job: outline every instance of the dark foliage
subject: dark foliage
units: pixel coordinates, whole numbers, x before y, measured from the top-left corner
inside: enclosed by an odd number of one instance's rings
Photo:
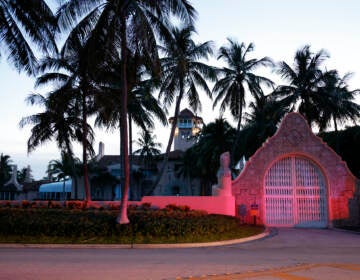
[[[360,178],[360,126],[355,126],[353,127],[349,127],[344,130],[338,131],[337,133],[334,131],[321,133],[319,136],[331,147],[336,151],[347,164],[349,168],[356,177]]]
[[[182,167],[180,171],[181,175],[199,178],[201,182],[201,195],[211,195],[211,185],[217,182],[216,175],[219,168],[219,159],[221,154],[227,151],[230,151],[233,145],[236,134],[236,130],[223,118],[220,118],[205,126],[197,137],[196,144],[185,152],[183,159]]]
[[[0,210],[0,236],[18,236],[49,237],[65,237],[71,240],[87,240],[93,238],[109,238],[109,242],[124,243],[129,243],[132,241],[139,243],[145,243],[164,239],[175,242],[179,240],[196,241],[207,237],[223,235],[226,237],[228,232],[237,232],[240,226],[237,219],[233,217],[218,215],[208,215],[206,212],[170,207],[160,210],[155,210],[138,208],[129,210],[129,218],[133,223],[130,225],[120,225],[116,223],[116,218],[118,211],[101,210],[61,209],[18,209],[6,207]]]

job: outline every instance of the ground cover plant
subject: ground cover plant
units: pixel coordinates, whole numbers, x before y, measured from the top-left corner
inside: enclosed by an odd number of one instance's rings
[[[163,209],[158,209],[148,204],[144,204],[140,206],[129,206],[129,218],[132,224],[120,225],[115,221],[118,214],[118,206],[111,205],[106,207],[101,207],[97,209],[85,207],[82,203],[76,202],[69,203],[64,207],[58,203],[30,203],[24,202],[17,205],[3,203],[0,207],[0,242],[33,243],[70,243],[93,244],[99,243],[106,244],[159,243],[171,243],[204,242],[232,239],[250,236],[262,232],[265,228],[245,225],[240,225],[237,218],[228,216],[209,214],[203,211],[193,210],[186,206],[169,205]]]

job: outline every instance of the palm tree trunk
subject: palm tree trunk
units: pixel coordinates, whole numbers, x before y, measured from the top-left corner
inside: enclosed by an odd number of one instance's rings
[[[69,142],[66,142],[66,146],[67,152],[70,156],[71,154],[72,164],[72,171],[74,179],[74,190],[75,194],[74,195],[74,199],[78,200],[78,184],[77,180],[75,164],[74,160],[74,156]]]
[[[313,121],[311,118],[309,111],[309,102],[308,98],[305,98],[304,101],[304,115],[311,130],[312,126],[310,125],[312,125],[312,121]]]
[[[74,199],[77,200],[78,198],[78,184],[77,180],[76,171],[74,160],[73,159],[72,166],[72,179],[74,183],[74,190],[75,194],[74,195]]]
[[[335,132],[338,132],[338,129],[336,119],[334,115],[333,118]]]
[[[126,19],[123,15],[120,20],[121,22],[121,26],[120,31],[122,59],[121,62],[121,76],[122,88],[121,92],[120,117],[121,143],[121,152],[123,156],[124,180],[124,184],[123,193],[121,201],[121,207],[119,216],[117,218],[117,222],[121,224],[127,224],[130,222],[127,215],[127,207],[130,178],[129,160],[128,151],[128,138],[127,115],[127,98],[128,94],[127,81],[126,64],[127,66],[127,40]]]
[[[231,165],[229,166],[234,166],[236,165],[235,160],[235,154],[238,143],[240,139],[240,133],[242,117],[242,106],[240,103],[239,114],[239,121],[238,121],[236,137],[234,143],[234,144],[231,151]]]
[[[129,162],[130,176],[129,181],[130,179],[130,187],[132,183],[131,173],[132,171],[132,166],[133,162],[132,157],[132,118],[131,113],[128,113],[129,132]],[[130,200],[135,200],[133,199],[137,196],[135,188],[131,187],[130,190]]]
[[[168,159],[171,148],[173,141],[177,124],[178,117],[180,109],[181,101],[183,96],[184,88],[183,83],[181,78],[180,87],[180,92],[176,102],[175,110],[169,138],[165,154],[164,153],[164,158],[162,166],[158,175],[152,187],[148,192],[147,195],[151,195],[157,186],[160,181],[162,177],[168,162]]]
[[[88,134],[87,127],[87,117],[86,106],[87,108],[86,101],[86,89],[84,89],[82,95],[82,112],[83,132],[82,146],[83,150],[83,169],[85,197],[85,201],[91,201],[91,196],[89,180],[88,175],[87,154],[87,132]]]
[[[333,116],[334,127],[336,135],[335,133],[335,152],[339,154],[340,149],[338,148],[340,147],[339,140],[339,136],[337,124],[335,116]]]

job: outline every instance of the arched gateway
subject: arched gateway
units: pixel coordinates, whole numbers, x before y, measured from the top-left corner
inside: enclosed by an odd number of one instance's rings
[[[264,183],[265,221],[268,226],[294,226],[317,227],[326,227],[328,219],[327,204],[327,188],[324,176],[319,168],[312,162],[306,158],[295,156],[288,156],[275,162],[266,173]]]
[[[355,178],[340,157],[318,137],[314,135],[303,117],[297,113],[289,113],[284,118],[276,134],[266,141],[249,160],[241,174],[232,183],[232,190],[236,203],[237,215],[247,222],[252,224],[255,214],[257,223],[269,226],[306,227],[327,227],[338,221],[351,219],[349,205],[354,205]]]

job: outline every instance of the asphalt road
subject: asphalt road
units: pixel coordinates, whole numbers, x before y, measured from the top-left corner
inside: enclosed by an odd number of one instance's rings
[[[319,278],[302,278],[306,279],[360,279],[360,234],[328,230],[302,229],[280,229],[277,235],[265,239],[242,244],[217,247],[178,249],[97,249],[85,248],[81,249],[21,248],[5,248],[0,246],[0,280],[29,279],[49,279],[54,280],[61,279],[92,280],[115,279],[119,280],[167,279],[186,278],[190,276],[200,279],[249,279],[238,276],[255,271],[274,269],[284,271],[288,268],[299,267],[305,267],[306,274],[313,273],[305,266],[313,266],[312,271],[322,269]],[[251,277],[255,279],[301,279],[299,278],[282,278],[280,272],[279,277],[271,276]],[[347,270],[337,270],[333,267],[339,264],[353,268]]]

